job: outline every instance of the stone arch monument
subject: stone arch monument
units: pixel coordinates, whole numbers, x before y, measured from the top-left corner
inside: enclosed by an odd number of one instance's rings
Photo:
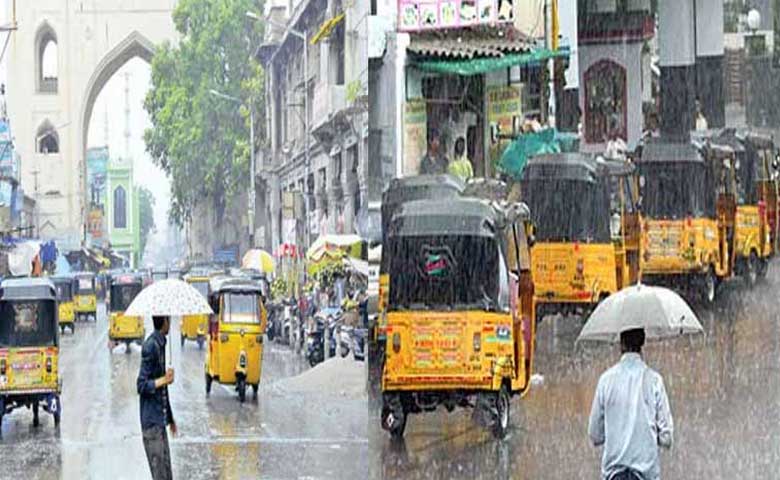
[[[150,62],[156,45],[168,40],[175,42],[178,36],[172,21],[172,12],[177,0],[100,0],[65,2],[61,0],[16,1],[16,18],[18,30],[13,33],[7,50],[8,66],[7,105],[16,148],[21,157],[21,183],[26,193],[37,200],[41,237],[58,239],[65,247],[77,248],[85,236],[87,219],[86,158],[88,128],[93,108],[99,93],[114,73],[132,58],[137,57]],[[57,153],[39,152],[36,147],[38,129],[47,120],[60,144]],[[57,76],[44,78],[41,73],[43,49],[52,40],[57,46]],[[122,115],[123,99],[109,99],[117,105],[116,115]],[[11,2],[7,2],[7,18],[11,18]]]

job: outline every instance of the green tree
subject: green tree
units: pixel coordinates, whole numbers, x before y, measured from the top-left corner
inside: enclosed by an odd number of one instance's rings
[[[150,233],[156,231],[156,227],[154,217],[154,208],[156,201],[152,192],[145,187],[141,186],[139,189],[139,201],[140,233],[140,247],[141,257],[144,254],[149,234]]]
[[[262,38],[262,23],[247,18],[246,11],[262,12],[262,0],[180,0],[173,13],[173,21],[181,38],[178,44],[163,43],[156,51],[152,60],[151,86],[144,103],[152,124],[144,133],[146,148],[154,160],[171,179],[171,220],[180,226],[192,218],[193,209],[200,201],[213,201],[218,220],[222,215],[227,199],[249,187],[249,107],[255,112],[256,144],[262,144],[264,120],[263,70],[252,57]],[[241,99],[243,107],[211,94],[211,89]]]

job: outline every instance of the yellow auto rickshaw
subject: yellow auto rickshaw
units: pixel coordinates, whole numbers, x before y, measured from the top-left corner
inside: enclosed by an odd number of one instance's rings
[[[531,158],[524,169],[521,184],[522,198],[532,211],[535,243],[532,248],[532,260],[538,319],[548,314],[580,314],[584,316],[603,299],[640,279],[640,217],[637,207],[638,191],[634,166],[626,162],[600,159],[583,153],[541,154]]]
[[[75,274],[77,288],[74,296],[76,320],[91,319],[96,322],[97,302],[95,275],[91,272],[80,272]]]
[[[208,330],[208,315],[183,315],[180,328],[181,346],[183,347],[186,340],[196,341],[199,349],[202,349]],[[187,275],[184,280],[197,290],[208,300],[209,294],[209,277],[204,275],[199,275]]]
[[[753,133],[741,134],[732,129],[726,129],[712,139],[711,143],[722,143],[732,148],[737,156],[734,167],[737,181],[736,194],[737,201],[735,225],[735,249],[737,273],[744,276],[750,286],[755,285],[759,279],[766,276],[770,261],[778,252],[777,236],[774,229],[778,222],[778,184],[775,146],[771,137]]]
[[[266,330],[267,318],[260,286],[249,279],[225,276],[213,278],[210,282],[209,302],[214,314],[209,317],[208,345],[205,363],[206,394],[210,394],[212,381],[228,385],[235,385],[240,402],[245,402],[247,384],[251,386],[256,397],[260,381],[263,347],[263,336]]]
[[[499,438],[505,436],[508,426],[511,395],[526,395],[530,386],[535,333],[534,293],[527,231],[530,220],[527,206],[517,203],[498,208],[497,204],[474,198],[453,198],[444,200],[426,200],[404,203],[391,220],[383,255],[387,255],[390,285],[387,309],[387,336],[382,377],[382,400],[381,425],[395,438],[403,435],[409,414],[433,411],[440,405],[450,410],[460,406],[474,406],[476,418]]]
[[[71,276],[58,276],[49,278],[55,286],[57,295],[59,324],[63,334],[66,328],[70,329],[73,334],[75,330],[74,290],[75,282]]]
[[[33,413],[33,426],[39,426],[39,407],[53,416],[55,426],[59,426],[61,411],[60,398],[62,383],[58,369],[60,328],[58,322],[57,294],[55,286],[50,280],[42,278],[5,279],[0,286],[0,437],[3,416],[20,407],[31,408]]]
[[[128,346],[126,352],[130,354],[130,345],[134,342],[140,345],[144,341],[145,334],[144,319],[140,316],[127,316],[123,314],[143,288],[143,278],[139,275],[131,273],[126,273],[111,277],[109,287],[109,304],[108,308],[109,328],[109,347],[112,348],[119,343],[124,343]]]
[[[653,140],[643,147],[637,163],[640,175],[639,179],[643,219],[642,276],[644,283],[665,285],[691,292],[708,304],[715,302],[717,289],[720,282],[733,276],[735,264],[736,183],[735,172],[735,152],[730,147],[703,142],[674,143],[664,140]]]

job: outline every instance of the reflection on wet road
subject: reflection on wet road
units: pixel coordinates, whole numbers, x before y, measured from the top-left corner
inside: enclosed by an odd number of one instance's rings
[[[180,349],[178,327],[174,325],[171,334],[176,381],[171,390],[172,407],[180,435],[171,441],[174,477],[191,479],[298,478],[364,478],[368,468],[366,430],[367,412],[365,399],[332,398],[326,395],[290,395],[275,387],[274,382],[299,373],[305,368],[303,360],[285,348],[267,341],[259,397],[254,401],[250,389],[246,404],[241,406],[233,389],[214,384],[210,397],[206,398],[203,367],[204,355],[192,341]],[[26,410],[18,410],[3,419],[0,458],[1,478],[124,479],[150,478],[141,440],[136,385],[141,348],[135,347],[127,356],[123,345],[110,352],[107,347],[107,322],[101,310],[97,324],[77,323],[75,335],[62,335],[60,368],[64,383],[62,400],[63,414],[60,432],[55,430],[51,416],[41,413],[41,427],[32,428],[32,414]]]
[[[780,287],[780,264],[774,263],[768,281],[750,292],[739,279],[723,285],[719,302],[711,311],[697,308],[707,336],[650,344],[644,349],[647,363],[662,374],[669,394],[675,422],[675,444],[673,450],[662,453],[662,478],[680,479],[777,478],[780,459],[780,312],[777,292]],[[471,422],[470,411],[458,410],[448,415],[443,409],[434,414],[410,416],[404,442],[394,443],[379,427],[378,413],[371,411],[369,422],[372,477],[415,479],[419,478],[464,479],[599,479],[600,452],[588,443],[587,422],[595,386],[600,374],[619,359],[618,347],[574,345],[582,320],[548,318],[541,324],[537,339],[536,372],[544,377],[543,384],[534,388],[525,400],[512,400],[512,430],[508,439],[500,442]]]

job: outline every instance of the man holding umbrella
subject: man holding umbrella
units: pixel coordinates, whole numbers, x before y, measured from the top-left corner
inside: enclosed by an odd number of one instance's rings
[[[645,339],[645,328],[631,328],[620,332],[621,361],[604,373],[599,380],[592,406],[588,431],[591,440],[596,447],[603,446],[602,480],[656,480],[660,478],[659,447],[671,448],[673,437],[673,421],[662,377],[643,362],[641,352]]]
[[[174,372],[172,368],[166,368],[165,355],[166,339],[170,326],[170,318],[166,316],[153,315],[154,331],[143,344],[141,365],[137,381],[137,390],[140,397],[140,413],[143,442],[153,480],[167,480],[172,479],[171,461],[166,426],[170,426],[171,434],[175,436],[178,431],[172,415],[168,393],[168,386],[174,382]]]

